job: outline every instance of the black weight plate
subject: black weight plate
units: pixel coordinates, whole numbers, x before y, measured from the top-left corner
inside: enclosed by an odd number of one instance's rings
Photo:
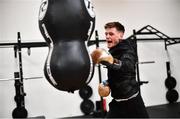
[[[91,114],[89,113],[93,112],[94,108],[94,103],[90,100],[83,100],[83,101],[80,106],[81,111],[86,115]]]
[[[92,88],[89,86],[87,85],[83,87],[79,90],[79,94],[82,99],[87,99],[91,97],[92,95]]]

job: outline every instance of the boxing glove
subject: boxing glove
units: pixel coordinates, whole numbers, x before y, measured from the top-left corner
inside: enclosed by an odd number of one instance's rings
[[[107,63],[113,64],[113,58],[110,53],[106,51],[107,50],[100,48],[98,48],[94,50],[91,54],[92,60],[94,64],[98,64],[105,61],[105,62],[109,62]]]
[[[110,93],[110,87],[108,86],[108,82],[106,81],[104,82],[99,84],[98,88],[98,92],[101,97],[107,97]]]

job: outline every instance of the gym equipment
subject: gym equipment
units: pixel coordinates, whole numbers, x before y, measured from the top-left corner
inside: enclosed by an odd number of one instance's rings
[[[107,110],[104,110],[103,106],[104,108],[104,100],[106,99],[102,99],[104,98],[100,96],[100,101],[95,101],[100,103],[98,103],[100,105],[97,105],[97,103],[96,104],[96,110],[94,112],[94,116],[97,117],[105,117],[106,111]],[[95,34],[95,40],[94,41],[92,40],[93,41],[88,41],[88,44],[89,46],[95,44],[96,45],[96,49],[99,48],[99,42],[106,42],[106,40],[101,40],[100,41],[98,32],[96,29]],[[99,83],[99,84],[102,83],[101,67],[101,65],[99,64],[97,64],[98,71]],[[98,109],[97,106],[99,107]]]
[[[82,112],[86,115],[88,115],[92,112],[94,111],[94,103],[89,99],[92,95],[93,91],[91,87],[88,85],[83,86],[79,91],[79,94],[80,96],[83,100],[80,105],[80,108]]]
[[[106,99],[101,100],[103,101],[96,101],[95,105],[96,104],[95,108],[96,106],[96,108],[93,114],[93,117],[98,118],[105,118],[105,117],[107,113],[107,111],[106,104],[107,106]]]
[[[15,92],[16,94],[14,98],[17,107],[13,110],[12,115],[13,118],[26,118],[28,115],[28,113],[25,107],[25,98],[24,98],[26,95],[25,91],[24,93],[23,80],[23,75],[22,62],[21,47],[21,40],[20,33],[19,31],[17,35],[18,49],[18,56],[19,60],[18,60],[16,54],[15,57],[17,63],[19,61],[19,66],[16,67],[19,67],[19,72],[15,72],[14,75],[15,78],[19,78],[19,80],[15,80],[15,86],[14,84],[15,88],[16,92]]]
[[[94,111],[94,103],[89,99],[92,95],[93,92],[91,87],[88,85],[83,86],[79,91],[79,94],[80,96],[83,100],[80,105],[80,108],[82,112],[86,115],[88,115],[92,112]]]
[[[24,78],[23,74],[22,59],[21,53],[22,55],[21,49],[23,48],[27,48],[28,50],[28,55],[30,55],[30,51],[29,51],[31,47],[47,47],[47,44],[42,42],[31,42],[21,43],[20,31],[19,33],[18,31],[17,36],[17,43],[0,43],[0,48],[12,48],[14,49],[14,53],[15,61],[17,66],[16,67],[18,68],[16,72],[14,72],[14,78],[12,78],[0,79],[0,81],[15,81],[14,85],[15,87],[15,93],[14,100],[16,103],[16,107],[12,112],[12,117],[15,118],[26,118],[28,116],[28,112],[25,107],[25,99],[26,93],[24,91],[23,79],[27,80],[43,78],[44,77],[28,77]]]
[[[138,64],[144,64],[155,63],[155,61],[145,61],[141,62],[138,62]]]
[[[82,112],[86,115],[88,115],[93,112],[94,108],[94,104],[91,100],[87,99],[83,100],[84,101],[80,104],[80,108]]]
[[[168,103],[173,103],[177,101],[179,97],[179,95],[177,91],[173,89],[169,90],[168,90],[166,94],[166,99],[170,102]]]
[[[177,83],[175,78],[173,77],[167,77],[165,80],[165,84],[166,88],[168,88],[170,90],[174,88],[175,88]]]
[[[91,0],[43,0],[40,7],[39,18],[39,28],[43,37],[47,43],[49,48],[49,52],[44,66],[44,73],[46,78],[52,86],[59,90],[64,91],[73,92],[79,89],[85,85],[89,83],[93,75],[94,67],[91,60],[90,56],[87,50],[87,46],[85,41],[89,40],[94,30],[95,24],[95,16],[91,2]]]
[[[20,80],[20,78],[0,78],[0,81],[11,81]],[[26,77],[28,78],[23,78],[24,80],[28,80],[37,79],[44,78],[42,77]]]
[[[25,107],[17,107],[13,110],[12,115],[12,117],[15,118],[26,118],[28,114],[27,109],[26,111]]]
[[[166,99],[170,102],[168,103],[173,103],[177,101],[179,97],[179,96],[178,92],[174,89],[176,87],[176,83],[177,83],[175,78],[171,76],[170,61],[168,61],[166,62],[167,74],[167,78],[165,80],[165,85],[168,90],[166,94]],[[170,59],[169,56],[168,58]]]
[[[92,88],[88,85],[86,85],[79,90],[79,94],[82,99],[87,99],[91,97],[92,95],[92,91],[93,93]]]
[[[169,91],[170,90],[174,88],[175,88],[176,84],[176,79],[173,77],[171,75],[170,62],[166,62],[167,74],[167,78],[165,79],[165,83],[166,89],[167,87]]]
[[[152,40],[156,41],[160,40],[164,41],[166,53],[167,53],[167,57],[169,61],[166,62],[167,72],[167,78],[165,80],[165,85],[168,89],[168,92],[166,94],[166,98],[170,103],[174,102],[177,97],[178,99],[178,92],[174,89],[172,88],[175,88],[176,84],[176,80],[175,78],[171,76],[170,63],[170,59],[168,51],[167,46],[172,45],[179,43],[180,43],[180,38],[172,38],[168,36],[156,29],[149,25],[148,25],[144,27],[143,28],[136,32],[135,31],[134,29],[133,31],[133,35],[127,38],[135,39],[141,41],[148,41]],[[154,38],[136,39],[137,34],[138,35],[154,35],[159,38]],[[138,73],[138,81],[139,79],[139,71]],[[171,96],[174,99],[170,99]],[[138,69],[138,64],[137,67]]]

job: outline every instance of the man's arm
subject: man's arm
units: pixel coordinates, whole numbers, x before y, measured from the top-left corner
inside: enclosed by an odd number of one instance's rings
[[[113,58],[110,54],[101,49],[98,49],[94,50],[91,54],[94,64],[99,64],[99,63],[106,66],[107,68],[115,70],[131,71],[134,70],[134,65],[135,67],[137,57],[135,52],[133,51],[135,50],[128,50],[125,52],[124,52],[122,56],[117,59],[118,58]]]
[[[136,58],[137,60],[136,55],[133,51],[129,51],[129,52],[124,53],[124,55],[119,59],[114,58],[114,63],[112,64],[106,61],[101,61],[100,63],[106,66],[107,66],[107,68],[115,70],[119,70],[128,71],[134,70],[134,67],[136,63]]]

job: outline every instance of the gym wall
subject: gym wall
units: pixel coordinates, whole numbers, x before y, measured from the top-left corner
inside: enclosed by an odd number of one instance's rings
[[[96,30],[98,30],[99,36],[100,39],[104,39],[104,29],[103,27],[106,22],[113,21],[120,21],[126,28],[125,38],[131,35],[133,29],[139,30],[141,28],[147,25],[151,25],[167,35],[171,37],[180,37],[180,18],[179,14],[180,8],[180,0],[92,0],[94,4],[96,15]],[[83,115],[80,109],[80,104],[82,101],[77,91],[73,94],[57,90],[50,85],[45,78],[40,79],[28,80],[24,80],[24,89],[27,95],[25,97],[25,104],[28,111],[28,117],[44,116],[47,118],[56,118]],[[0,0],[0,42],[16,42],[17,38],[17,32],[21,32],[22,42],[44,42],[44,40],[40,33],[38,26],[38,14],[41,0]],[[163,42],[160,41],[156,42],[138,42],[138,52],[140,61],[156,61],[152,64],[144,64],[140,65],[140,79],[143,81],[149,81],[149,83],[141,86],[142,95],[146,106],[164,104],[168,103],[165,96],[167,90],[164,84],[165,78],[167,77],[166,70],[166,65],[167,57]],[[27,49],[23,49],[22,53],[23,63],[24,77],[43,76],[43,70],[44,64],[47,54],[47,48],[32,48],[30,57],[27,54]],[[14,99],[15,92],[14,81],[1,81],[0,84],[0,118],[11,118],[12,111],[16,106]],[[14,78],[13,73],[17,70],[15,65],[13,48],[0,48],[0,79],[9,78]],[[179,44],[173,46],[169,46],[168,49],[170,56],[172,74],[176,79],[177,83],[176,90],[180,93],[180,75],[178,72],[180,69],[180,63],[178,62],[180,59],[179,53],[180,51]],[[91,100],[94,102],[100,99],[97,93],[98,77],[97,69],[95,69],[95,73],[90,85],[93,89],[93,93]],[[102,69],[102,79],[106,80],[106,69]],[[111,101],[111,97],[107,97],[107,102]],[[90,51],[96,47],[91,45]],[[105,47],[105,43],[103,43],[99,46]],[[95,39],[94,34],[91,39]]]

